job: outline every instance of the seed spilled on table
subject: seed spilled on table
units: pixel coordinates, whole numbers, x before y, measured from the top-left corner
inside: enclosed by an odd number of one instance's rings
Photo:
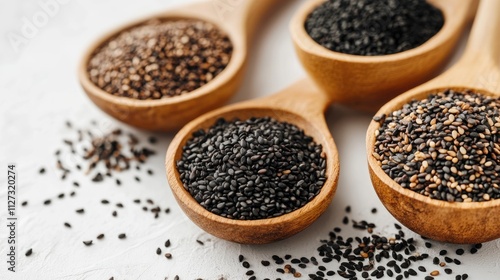
[[[343,228],[336,227],[329,235],[327,239],[320,240],[321,246],[313,245],[319,256],[303,257],[292,257],[289,253],[283,256],[271,255],[272,262],[265,259],[260,261],[262,266],[275,268],[276,272],[280,274],[290,274],[296,277],[307,275],[309,279],[317,280],[330,279],[335,275],[351,280],[358,279],[377,279],[382,278],[386,275],[399,280],[406,278],[418,277],[426,279],[435,279],[434,276],[438,276],[442,265],[436,256],[433,262],[426,261],[431,257],[426,253],[419,252],[426,239],[404,238],[405,234],[399,224],[393,224],[398,234],[366,234],[362,236],[357,234],[351,235],[342,235]],[[241,253],[237,259],[246,270],[252,266]],[[453,274],[453,270],[449,266],[455,263],[444,264],[446,274]],[[353,221],[352,228],[359,229]],[[464,275],[457,275],[457,279],[462,279]],[[330,264],[335,260],[338,264]]]
[[[192,19],[165,20],[151,20],[140,25],[124,31],[104,44],[95,51],[87,66],[88,75],[91,81],[106,92],[118,96],[143,100],[167,98],[191,92],[211,81],[224,70],[230,60],[233,49],[231,42],[227,35],[211,23]],[[150,138],[150,142],[156,143],[156,139]]]
[[[425,100],[414,100],[406,104],[400,109],[387,116],[378,116],[381,127],[375,132],[376,140],[372,155],[379,163],[384,172],[402,187],[434,199],[452,202],[482,202],[500,198],[500,145],[499,141],[500,113],[498,99],[469,91],[461,92],[446,89],[446,91],[429,95]]]
[[[95,128],[96,132],[92,132],[91,129],[75,129],[78,136],[71,140],[67,139],[63,140],[64,146],[76,152],[70,156],[72,161],[78,161],[75,168],[65,162],[68,155],[64,154],[64,149],[56,150],[57,168],[62,171],[62,177],[63,181],[73,170],[84,171],[86,175],[90,176],[92,182],[97,183],[104,181],[107,177],[111,177],[116,172],[122,172],[131,170],[131,164],[135,162],[139,165],[144,164],[150,156],[157,154],[154,150],[140,145],[140,141],[138,137],[131,133],[126,133],[119,129],[103,131],[99,128]],[[87,163],[86,170],[81,170],[80,163]],[[121,186],[121,182],[117,177],[116,184]],[[75,181],[72,185],[79,187],[79,183]]]
[[[215,214],[228,218],[242,220],[253,220],[280,216],[293,211],[303,206],[317,195],[326,180],[326,161],[321,145],[317,144],[299,128],[292,124],[266,117],[228,121],[220,118],[210,129],[194,132],[183,148],[182,158],[176,164],[185,188],[202,207]]]

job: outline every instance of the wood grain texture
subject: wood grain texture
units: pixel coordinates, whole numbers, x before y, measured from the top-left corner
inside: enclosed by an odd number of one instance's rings
[[[329,98],[325,95],[309,80],[303,80],[276,94],[271,96],[236,104],[222,108],[204,115],[192,121],[179,131],[169,146],[166,157],[166,163],[167,178],[172,191],[178,203],[189,218],[200,227],[209,233],[220,238],[240,243],[251,244],[263,244],[283,239],[293,235],[304,229],[316,220],[328,207],[332,200],[336,190],[339,172],[338,154],[335,144],[327,126],[323,115],[330,102]],[[183,186],[176,167],[176,162],[181,158],[182,148],[187,141],[191,138],[194,131],[211,127],[219,117],[231,120],[237,118],[244,120],[253,117],[271,117],[281,121],[292,123],[303,129],[307,135],[313,136],[315,142],[321,144],[326,155],[326,171],[327,179],[319,194],[303,207],[279,217],[257,220],[244,221],[225,218],[210,212],[199,205]]]
[[[479,243],[489,241],[500,237],[500,200],[496,200],[485,202],[460,203],[435,200],[403,188],[384,173],[376,159],[372,156],[375,140],[375,131],[379,129],[380,123],[372,122],[368,128],[366,146],[369,168],[373,185],[380,199],[392,215],[403,224],[419,234],[441,241],[455,243]],[[398,109],[413,99],[417,100],[426,98],[430,93],[441,92],[446,89],[464,90],[469,89],[490,96],[500,96],[500,22],[500,1],[494,0],[482,0],[474,24],[465,53],[458,63],[446,72],[434,79],[399,96],[389,102],[378,111],[376,115],[389,114]]]
[[[445,18],[444,26],[437,34],[425,43],[416,48],[395,54],[378,56],[364,56],[345,54],[329,50],[316,43],[307,33],[304,26],[307,17],[313,10],[326,0],[312,0],[304,3],[294,16],[290,25],[290,29],[297,54],[304,67],[312,79],[317,82],[320,87],[331,95],[335,102],[366,111],[375,112],[382,105],[394,97],[434,77],[444,65],[455,47],[465,26],[473,16],[477,5],[477,0],[456,1],[452,0],[430,0],[429,2],[442,10]]]
[[[189,121],[202,114],[221,106],[231,98],[241,85],[247,60],[249,43],[261,18],[274,6],[283,0],[256,1],[248,0],[234,2],[234,7],[224,3],[217,5],[218,1],[206,1],[187,5],[131,22],[107,33],[95,41],[84,54],[78,69],[78,75],[80,83],[88,97],[100,108],[105,112],[123,122],[142,129],[154,131],[170,131],[177,130]],[[227,33],[233,45],[233,52],[230,62],[222,72],[207,84],[187,94],[158,100],[139,100],[115,96],[104,91],[90,81],[86,68],[94,50],[120,32],[142,24],[154,18],[163,19],[175,19],[192,18],[211,22]]]

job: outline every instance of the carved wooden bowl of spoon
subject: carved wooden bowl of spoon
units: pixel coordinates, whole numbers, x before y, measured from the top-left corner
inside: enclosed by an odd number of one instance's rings
[[[78,71],[80,83],[88,97],[102,110],[120,121],[142,129],[156,131],[172,131],[181,127],[187,122],[204,113],[221,106],[236,92],[242,81],[248,54],[249,43],[260,20],[267,10],[282,0],[261,1],[246,0],[235,2],[233,6],[218,6],[216,1],[206,1],[182,6],[168,11],[131,22],[109,32],[98,39],[87,49],[81,61]],[[224,70],[212,80],[206,84],[188,93],[177,96],[153,100],[141,100],[125,97],[116,96],[101,89],[90,80],[87,66],[96,49],[122,32],[143,24],[153,19],[158,19],[162,21],[185,19],[195,19],[212,23],[228,35],[234,48],[230,61]]]
[[[450,202],[433,199],[405,188],[398,184],[386,174],[373,154],[376,140],[375,132],[379,130],[381,123],[373,121],[368,128],[366,146],[370,173],[374,188],[382,202],[392,215],[403,224],[417,233],[436,240],[453,243],[466,243],[471,244],[489,241],[500,237],[500,199],[496,200],[476,202]],[[473,27],[465,53],[459,62],[446,72],[434,79],[395,98],[386,104],[378,111],[377,116],[385,114],[389,115],[411,101],[425,99],[430,94],[450,89],[460,92],[467,90],[497,98],[500,96],[500,19],[500,1],[494,0],[482,0]]]
[[[328,98],[309,80],[303,80],[276,94],[271,96],[227,106],[201,116],[189,123],[179,131],[169,146],[166,157],[166,163],[167,178],[171,189],[178,203],[187,216],[196,224],[207,232],[220,238],[240,243],[251,244],[259,244],[268,243],[289,237],[303,230],[319,217],[328,207],[335,193],[337,185],[339,170],[337,150],[325,121],[323,114],[330,102]],[[177,161],[181,158],[184,144],[192,137],[193,132],[211,127],[220,117],[229,120],[237,119],[244,120],[252,117],[271,117],[279,121],[291,123],[304,130],[305,134],[311,136],[317,144],[321,144],[326,155],[326,169],[327,179],[318,194],[301,208],[281,216],[256,220],[238,220],[226,218],[208,211],[199,204],[184,187],[176,166]]]
[[[310,77],[325,91],[331,95],[335,103],[340,103],[360,110],[375,112],[382,105],[396,96],[430,79],[441,69],[454,49],[465,26],[473,16],[477,5],[477,0],[456,1],[452,0],[430,0],[429,3],[440,9],[443,13],[445,19],[444,24],[440,31],[426,42],[415,48],[395,54],[372,56],[353,55],[332,51],[316,43],[308,34],[305,28],[306,19],[315,8],[322,4],[326,0],[311,0],[304,3],[294,16],[290,25],[290,30],[297,55]]]

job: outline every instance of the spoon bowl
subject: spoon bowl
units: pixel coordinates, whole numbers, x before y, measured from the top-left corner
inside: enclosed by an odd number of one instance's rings
[[[465,26],[474,13],[477,4],[476,0],[457,1],[451,0],[430,0],[429,2],[442,11],[445,19],[444,24],[440,31],[421,46],[402,52],[388,55],[372,56],[366,56],[346,54],[329,50],[317,43],[310,37],[305,29],[305,22],[311,12],[326,0],[312,0],[306,2],[296,13],[291,21],[290,28],[293,42],[299,59],[311,78],[325,91],[330,94],[335,102],[366,111],[376,111],[382,105],[397,95],[422,83],[433,77],[443,66],[452,52]]]
[[[497,217],[500,213],[500,200],[495,200],[483,202],[450,202],[433,199],[402,187],[387,175],[382,169],[379,162],[373,155],[376,138],[375,134],[380,128],[380,123],[373,121],[368,127],[366,145],[369,169],[372,182],[377,194],[384,205],[394,217],[406,226],[417,233],[435,240],[453,243],[463,243],[470,244],[486,242],[500,237],[500,223]],[[431,94],[450,89],[458,91],[471,90],[476,93],[498,98],[500,91],[500,40],[496,34],[500,34],[500,20],[497,15],[500,11],[500,1],[492,0],[482,0],[478,12],[465,53],[458,63],[446,72],[434,79],[395,98],[383,106],[376,115],[389,115],[411,101],[425,99]]]
[[[82,87],[90,99],[105,112],[121,121],[138,128],[154,131],[172,131],[181,127],[187,122],[204,113],[219,107],[231,98],[238,89],[242,82],[248,54],[249,41],[253,34],[260,18],[279,0],[267,1],[252,1],[247,0],[235,2],[233,5],[206,1],[183,6],[171,10],[134,21],[109,32],[97,39],[85,52],[78,69],[78,76]],[[122,32],[143,24],[153,19],[158,19],[162,21],[185,19],[196,19],[211,23],[228,35],[233,47],[231,59],[225,69],[210,82],[186,94],[154,100],[141,100],[125,97],[119,97],[106,92],[94,84],[89,77],[87,66],[95,51],[101,46]]]
[[[244,244],[263,244],[283,239],[293,235],[304,229],[319,217],[328,207],[335,193],[337,185],[339,170],[337,150],[324,119],[323,113],[329,103],[310,81],[305,80],[297,83],[275,95],[224,107],[204,115],[192,121],[179,131],[169,146],[166,157],[166,164],[167,178],[172,191],[178,203],[189,218],[196,224],[207,232],[220,238]],[[192,133],[201,129],[205,130],[212,126],[218,119],[232,120],[236,119],[245,120],[253,117],[270,117],[279,121],[291,123],[304,130],[305,134],[311,136],[317,144],[321,144],[326,155],[326,173],[327,179],[318,194],[304,206],[290,213],[277,217],[255,220],[238,220],[226,218],[212,213],[201,206],[184,187],[177,170],[176,163],[181,157],[185,143],[192,137]]]

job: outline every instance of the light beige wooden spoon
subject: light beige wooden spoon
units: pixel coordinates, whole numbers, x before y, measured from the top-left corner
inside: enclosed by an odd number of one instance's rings
[[[500,199],[487,202],[477,202],[463,203],[435,200],[402,187],[384,173],[379,164],[373,155],[376,138],[375,133],[380,127],[379,122],[371,122],[367,132],[367,142],[366,146],[370,173],[374,188],[382,202],[392,215],[403,224],[417,233],[436,240],[454,243],[478,243],[500,238]],[[395,98],[385,105],[378,111],[377,115],[390,114],[412,100],[424,99],[431,93],[441,92],[446,89],[464,90],[469,89],[490,96],[499,97],[500,90],[500,0],[481,0],[478,12],[465,53],[459,62],[446,72],[438,77]]]
[[[203,115],[189,123],[179,131],[169,146],[166,157],[166,167],[168,182],[177,201],[188,217],[201,228],[217,237],[240,243],[253,244],[262,244],[286,238],[304,229],[319,217],[328,207],[335,193],[339,174],[338,154],[333,139],[325,122],[323,114],[330,102],[329,98],[324,94],[309,80],[302,80],[275,95],[228,106]],[[237,118],[244,120],[254,117],[263,117],[265,116],[271,117],[281,121],[292,123],[304,130],[306,134],[313,137],[315,141],[323,146],[323,151],[326,155],[326,169],[327,179],[319,194],[304,206],[290,213],[274,218],[247,221],[230,219],[214,214],[202,207],[190,194],[184,187],[176,167],[176,163],[181,157],[185,143],[191,138],[193,132],[211,127],[220,118],[231,120]]]
[[[477,5],[477,0],[429,0],[430,3],[443,11],[445,19],[444,26],[436,35],[420,46],[410,50],[390,55],[374,56],[363,56],[346,54],[332,51],[316,43],[307,33],[305,29],[305,22],[310,13],[326,0],[312,0],[306,2],[295,14],[290,25],[291,34],[299,59],[310,76],[322,89],[331,94],[335,103],[340,103],[366,111],[376,111],[386,102],[397,95],[432,78],[443,65],[452,52],[465,26],[474,13]]]
[[[249,43],[255,32],[259,22],[265,13],[282,0],[269,0],[263,1],[243,0],[229,1],[213,0],[182,6],[165,12],[128,23],[102,36],[89,47],[82,58],[78,71],[79,80],[85,92],[94,103],[104,111],[119,120],[136,127],[143,129],[157,131],[169,131],[176,130],[189,121],[202,114],[220,106],[228,100],[237,90],[241,84],[247,59]],[[179,96],[157,100],[138,100],[130,98],[115,96],[104,91],[90,81],[87,70],[88,63],[96,49],[111,38],[123,31],[142,24],[155,18],[160,19],[197,19],[213,23],[222,30],[227,33],[233,45],[233,53],[228,65],[220,74],[207,84],[189,93]]]

